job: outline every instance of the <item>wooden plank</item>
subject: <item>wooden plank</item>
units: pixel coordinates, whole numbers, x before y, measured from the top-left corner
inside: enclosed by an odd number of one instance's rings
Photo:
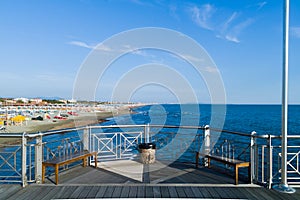
[[[175,187],[174,186],[170,186],[168,187],[169,193],[171,198],[178,198],[178,194]]]
[[[95,196],[95,198],[103,198],[105,193],[107,189],[107,186],[100,186],[98,191]]]
[[[192,190],[196,198],[203,198],[204,197],[200,191],[198,187],[191,187]]]
[[[137,194],[137,198],[144,198],[145,196],[145,186],[138,186]]]
[[[246,193],[244,188],[240,188],[236,187],[238,188],[230,188],[234,194],[235,196],[235,198],[241,198],[239,199],[248,198],[252,198],[253,200],[253,196],[251,194],[247,196],[247,193]]]
[[[255,199],[260,199],[264,200],[265,199],[261,197],[253,191],[254,188],[251,189],[251,192],[247,191],[247,188],[231,188],[231,189],[234,193],[236,198],[237,195],[240,198]]]
[[[200,187],[199,189],[202,194],[204,198],[212,198],[212,196],[206,188],[207,187]]]
[[[46,200],[53,199],[54,198],[57,193],[58,195],[58,193],[61,188],[62,187],[57,187],[51,186],[50,188],[52,189],[40,200]]]
[[[190,198],[195,198],[195,196],[193,192],[192,191],[191,187],[188,186],[183,188],[187,197]]]
[[[223,198],[221,193],[220,195],[218,192],[218,188],[210,187],[208,187],[206,188],[209,193],[211,194],[212,198]]]
[[[87,196],[85,197],[88,198],[95,198],[96,195],[98,191],[98,187],[96,186],[92,186],[92,187]]]
[[[122,189],[121,193],[120,198],[128,198],[129,196],[130,186],[123,186]]]
[[[65,192],[64,190],[60,193],[62,194],[56,197],[57,198],[69,198],[71,195],[77,188],[76,186],[68,186],[64,187],[66,188]]]
[[[222,196],[222,198],[231,199],[235,197],[233,196],[231,191],[227,189],[229,189],[229,187],[218,187],[217,189],[216,187],[216,192],[217,190],[218,194]]]
[[[152,186],[146,186],[145,189],[145,196],[143,197],[149,198],[153,198],[154,196],[153,190]]]
[[[169,198],[170,196],[169,190],[167,186],[162,186],[160,187],[161,193],[162,198]]]
[[[36,187],[27,186],[27,192],[23,193],[21,197],[23,199],[31,199],[32,198],[32,194],[36,193],[36,191],[40,190],[38,189],[40,188]]]
[[[83,189],[83,187],[78,186],[77,185],[75,190],[70,196],[71,199],[75,199],[79,197],[77,196],[81,195],[79,194],[82,193]]]
[[[106,192],[104,194],[103,198],[111,198],[114,192],[115,188],[114,186],[108,186]]]
[[[132,198],[136,198],[137,196],[138,187],[136,186],[130,186],[129,196],[127,197]]]
[[[160,187],[158,186],[154,186],[152,187],[153,191],[153,198],[161,198],[161,194]]]
[[[45,187],[43,190],[42,188],[40,194],[36,195],[38,196],[35,196],[36,199],[41,199],[45,196],[51,191],[54,189],[51,185],[50,187]],[[61,189],[55,194],[55,198],[61,198],[62,195],[63,197],[64,193],[65,193],[69,190],[68,186],[64,186],[59,188]],[[69,195],[71,194],[70,192]]]
[[[83,186],[83,190],[82,191],[79,195],[78,198],[82,199],[86,198],[89,192],[92,188],[92,186]]]
[[[111,196],[113,198],[120,198],[122,189],[122,186],[115,186],[114,189],[114,191]]]
[[[178,198],[186,198],[187,196],[184,190],[184,187],[177,186],[175,187],[178,194]]]
[[[0,199],[6,199],[22,190],[22,187],[19,185],[14,185],[8,184],[10,185],[2,185],[4,184],[0,185]]]
[[[24,194],[26,194],[24,193],[28,191],[23,188],[23,190],[19,190],[15,192],[17,193],[12,194],[11,196],[7,196],[6,199],[9,200],[21,199],[21,196]]]

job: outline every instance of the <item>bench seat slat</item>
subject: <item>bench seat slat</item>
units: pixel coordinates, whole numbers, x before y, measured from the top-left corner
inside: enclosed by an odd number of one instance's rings
[[[47,160],[42,163],[47,164],[62,164],[67,161],[69,160],[73,160],[77,158],[79,159],[77,160],[83,159],[85,157],[89,156],[93,156],[94,154],[95,153],[91,153],[88,151],[83,151],[73,154],[57,157],[53,159]]]
[[[75,153],[65,156],[58,157],[53,159],[42,162],[42,182],[44,182],[45,176],[46,166],[54,167],[55,169],[55,180],[56,186],[58,183],[58,179],[59,167],[76,161],[81,160],[83,161],[83,165],[85,168],[86,164],[87,158],[93,156],[95,157],[95,166],[97,169],[97,152],[90,152],[86,150],[84,151],[83,151]]]
[[[235,159],[227,158],[219,156],[211,155],[206,155],[205,157],[218,161],[222,162],[226,164],[233,165],[249,165],[249,162],[239,160]]]
[[[204,157],[208,159],[208,167],[210,167],[210,161],[213,160],[220,162],[224,164],[226,164],[230,165],[234,167],[235,175],[235,183],[237,186],[238,182],[238,174],[239,168],[244,167],[248,167],[248,178],[250,183],[251,181],[251,172],[250,163],[246,161],[243,161],[235,159],[227,158],[219,156],[206,154],[203,154],[199,152],[196,152],[196,168],[198,167],[199,157],[200,156]]]

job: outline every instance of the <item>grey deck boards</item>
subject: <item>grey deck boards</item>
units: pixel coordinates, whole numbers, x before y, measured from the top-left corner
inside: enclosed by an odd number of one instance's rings
[[[128,185],[120,186],[122,185],[114,186],[113,185],[107,186],[80,185],[68,186],[51,186],[31,185],[25,188],[18,187],[14,193],[10,193],[10,197],[7,199],[41,199],[70,198],[74,199],[97,198],[119,198],[123,197],[152,198],[203,198],[246,199],[283,199],[287,200],[289,199],[293,200],[300,199],[300,194],[299,190],[294,194],[284,194],[271,190],[260,187],[238,187],[234,186],[230,187],[209,187],[185,186],[161,185],[157,186],[149,185],[136,185],[126,186]],[[0,199],[6,199],[4,194],[1,192]],[[3,184],[0,188],[3,189]],[[46,190],[48,192],[42,192]]]
[[[300,189],[294,194],[284,194],[255,185],[241,184],[235,187],[233,177],[224,175],[215,171],[203,168],[196,169],[189,165],[171,165],[156,171],[146,170],[142,171],[144,176],[143,180],[139,181],[125,174],[114,173],[103,169],[97,169],[90,167],[83,168],[79,166],[60,173],[60,185],[52,184],[53,176],[48,177],[45,184],[31,184],[24,188],[19,185],[9,184],[10,185],[0,184],[0,200],[5,199],[17,200],[30,199],[46,200],[53,199],[69,199],[118,198],[203,198],[211,199],[215,198],[222,199],[270,199],[293,200],[300,199]]]

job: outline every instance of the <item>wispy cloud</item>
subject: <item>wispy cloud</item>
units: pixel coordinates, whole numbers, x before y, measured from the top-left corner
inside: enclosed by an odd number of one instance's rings
[[[224,32],[227,30],[228,30],[229,27],[232,22],[237,18],[238,14],[239,13],[235,12],[226,20],[228,21],[225,21],[225,24],[224,22],[221,29],[223,33]]]
[[[95,47],[95,45],[90,45],[84,42],[78,41],[72,41],[68,43],[68,44],[77,46],[86,48],[90,49],[94,49]]]
[[[290,30],[292,35],[298,38],[300,38],[300,27],[291,27]]]
[[[213,32],[217,38],[220,38],[231,42],[238,43],[240,42],[239,36],[244,30],[254,22],[254,19],[250,18],[245,19],[242,12],[238,12],[236,11],[229,14],[225,14],[217,11],[223,9],[218,9],[214,6],[210,4],[205,4],[201,6],[193,6],[189,8],[190,14],[191,12],[192,19],[198,26],[204,29],[209,30]],[[267,2],[262,2],[258,5],[261,9]],[[228,16],[226,19],[226,15]],[[225,17],[225,21],[223,20]]]
[[[240,41],[238,38],[242,31],[252,24],[254,20],[251,18],[247,19],[246,20],[239,23],[230,28],[227,32],[226,30],[224,35],[226,40],[231,41],[237,43],[241,42]]]
[[[209,30],[213,30],[213,28],[210,23],[210,20],[215,11],[215,9],[213,5],[207,4],[205,4],[199,7],[195,6],[194,6],[189,9],[192,14],[192,19],[196,24],[202,28]]]
[[[115,50],[108,46],[101,44],[102,45],[96,44],[98,45],[94,44],[89,44],[85,42],[79,41],[72,41],[68,43],[68,44],[81,47],[89,49],[101,51],[106,52],[113,52],[118,50]]]
[[[266,1],[262,1],[264,2],[260,2],[255,6],[259,7],[257,9],[259,10],[263,8],[267,3]]]
[[[176,12],[177,12],[177,6],[175,5],[169,5],[169,12],[171,17],[172,17],[178,21],[180,19]]]

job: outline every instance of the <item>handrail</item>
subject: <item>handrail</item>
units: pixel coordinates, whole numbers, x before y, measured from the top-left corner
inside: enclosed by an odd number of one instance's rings
[[[212,128],[210,126],[210,130],[214,131],[227,133],[234,134],[242,136],[251,137],[263,139],[266,139],[270,137],[273,138],[280,138],[280,136],[266,134],[262,135],[256,135],[258,134],[252,135],[248,133],[246,133],[231,131],[222,129]]]
[[[42,134],[43,136],[55,134],[65,132],[70,132],[75,131],[82,130],[86,128],[125,128],[144,127],[148,126],[151,128],[172,128],[193,129],[198,129],[203,130],[206,128],[203,126],[190,126],[186,125],[182,126],[178,125],[169,125],[149,124],[142,124],[140,125],[134,124],[132,125],[106,125],[104,126],[100,125],[84,126],[73,128],[62,129],[50,131],[34,133],[26,133],[26,137],[33,138],[41,135]],[[209,127],[212,131],[222,132],[227,133],[234,134],[242,136],[258,138],[263,139],[272,138],[281,138],[281,136],[272,135],[268,134],[260,135],[252,135],[248,133],[239,132]],[[23,133],[1,133],[0,137],[22,137]],[[288,138],[300,138],[300,135],[289,135]]]

